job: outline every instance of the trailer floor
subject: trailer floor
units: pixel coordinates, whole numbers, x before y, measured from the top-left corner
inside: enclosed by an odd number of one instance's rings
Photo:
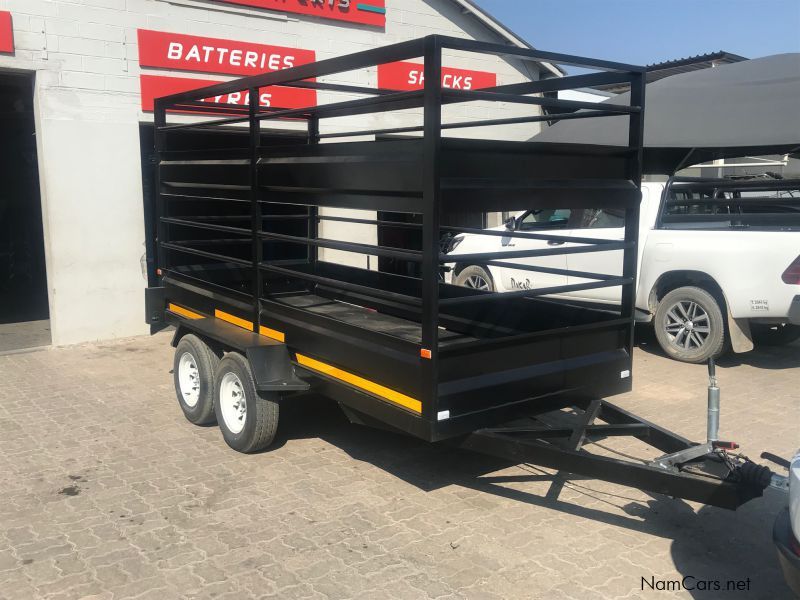
[[[364,307],[330,299],[309,293],[295,295],[275,297],[271,300],[290,306],[307,310],[313,313],[337,319],[346,323],[371,330],[380,333],[384,333],[416,343],[421,343],[421,327],[420,323],[398,317],[377,312]],[[452,331],[440,329],[439,336],[440,346],[455,342],[472,341],[478,339],[467,335]]]
[[[779,572],[771,540],[772,520],[784,501],[774,491],[732,513],[593,481],[568,479],[557,498],[552,498],[553,474],[536,468],[516,466],[349,424],[332,404],[319,398],[295,399],[284,411],[279,446],[270,452],[248,457],[227,450],[217,429],[192,427],[182,416],[173,394],[169,332],[156,337],[0,356],[0,598],[62,598],[247,598],[271,595],[282,598],[654,598],[791,598]],[[755,458],[762,449],[786,456],[796,449],[800,408],[796,383],[800,377],[800,344],[723,359],[719,373],[722,392],[722,430]],[[635,354],[634,392],[613,401],[694,439],[704,436],[705,367],[672,362],[655,353],[655,342],[643,335]],[[656,592],[646,586],[691,575],[701,581],[750,580],[747,592]],[[604,447],[629,452],[639,449],[607,440]]]

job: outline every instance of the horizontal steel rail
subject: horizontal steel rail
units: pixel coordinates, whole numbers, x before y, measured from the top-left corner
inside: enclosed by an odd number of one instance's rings
[[[250,204],[249,200],[245,199],[214,196],[197,196],[186,194],[175,194],[162,192],[161,195],[165,200],[196,201],[202,201],[215,202],[219,201],[226,202],[243,203]]]
[[[421,300],[417,297],[383,290],[326,277],[284,268],[263,261],[259,266],[263,270],[284,275],[288,277],[293,277],[306,280],[333,288],[359,293],[364,293],[374,297],[390,300],[413,306],[417,306],[421,305]]]
[[[452,263],[454,258],[458,257],[458,262],[482,263],[488,260],[497,259],[526,258],[544,256],[551,256],[565,254],[574,254],[623,250],[627,248],[632,248],[633,244],[629,242],[613,242],[609,244],[535,250],[525,250],[503,251],[454,255],[440,254],[439,263]]]
[[[611,240],[600,238],[566,236],[555,234],[541,234],[524,231],[512,230],[498,231],[461,227],[443,226],[439,228],[444,231],[465,233],[498,237],[509,237],[514,238],[564,242],[582,244],[597,244],[599,245],[621,243],[617,240]]]
[[[228,262],[246,267],[251,267],[251,261],[220,254],[187,247],[171,242],[162,242],[161,245],[164,248],[187,253],[224,262]]]
[[[204,215],[202,216],[192,216],[191,219],[198,222],[229,221],[233,221],[237,220],[242,221],[248,220],[252,217],[248,215],[228,215],[212,216]],[[307,214],[267,214],[261,216],[262,220],[304,220],[311,217]]]
[[[393,221],[370,219],[364,219],[349,217],[344,217],[328,215],[317,215],[315,218],[319,221],[342,222],[357,224],[376,225],[378,226],[417,229],[421,229],[422,225],[421,223],[416,223]]]
[[[576,291],[619,286],[632,283],[632,278],[617,277],[610,279],[585,283],[563,285],[501,293],[493,292],[484,292],[474,295],[440,299],[439,304],[443,307],[489,301],[502,301],[512,298],[523,297],[523,298],[567,293]]]
[[[506,125],[567,120],[574,120],[610,116],[619,116],[619,112],[600,110],[589,110],[582,112],[556,113],[526,117],[520,117],[449,123],[442,124],[441,129],[446,130],[452,129]],[[321,139],[361,136],[368,135],[385,135],[420,132],[424,131],[424,126],[409,126],[403,127],[334,133],[320,134]]]
[[[459,233],[465,233],[498,237],[505,237],[551,241],[557,241],[581,244],[610,244],[619,243],[619,241],[599,238],[565,236],[554,234],[540,234],[515,230],[496,231],[466,227],[446,226],[440,226],[440,231]],[[364,219],[347,217],[319,215],[315,218],[321,221],[346,222],[350,223],[394,227],[413,228],[417,229],[421,228],[423,224],[371,219]]]
[[[249,237],[251,234],[251,229],[249,228],[221,225],[213,223],[201,222],[171,217],[162,217],[161,220],[164,223],[183,226],[191,227],[208,230],[232,233],[237,233]]]
[[[551,329],[520,333],[499,337],[489,337],[473,340],[454,342],[440,349],[441,354],[455,355],[477,351],[488,351],[494,348],[505,348],[513,345],[526,343],[544,338],[555,337],[561,335],[592,331],[617,329],[622,325],[629,324],[630,319],[626,317],[619,317],[578,325],[560,326]],[[550,301],[545,298],[539,301]]]
[[[422,252],[413,250],[404,250],[366,244],[318,238],[309,238],[261,231],[256,233],[263,239],[283,241],[303,245],[308,245],[367,255],[381,256],[406,260],[419,263],[422,259]]]
[[[447,89],[442,92],[443,102],[450,100],[463,102],[481,100],[495,102],[503,102],[536,105],[545,107],[573,109],[578,110],[583,109],[597,111],[599,104],[594,102],[567,100],[543,97],[532,97],[514,94],[489,92],[482,90],[465,90]],[[639,112],[641,108],[637,106],[620,105],[603,103],[602,108],[603,112],[615,113],[622,115],[626,115]]]
[[[605,71],[607,72],[594,73],[528,81],[483,88],[481,91],[520,94],[542,93],[583,88],[590,88],[604,85],[630,83],[634,77],[628,72],[621,72]]]
[[[580,271],[572,269],[564,269],[516,263],[510,263],[502,261],[489,261],[483,264],[491,266],[503,267],[513,269],[551,274],[562,275],[586,279],[605,280],[613,279],[619,276],[592,272]]]
[[[423,91],[408,91],[406,92],[395,92],[381,96],[358,99],[293,109],[282,109],[266,114],[260,113],[254,117],[259,121],[294,117],[308,119],[313,115],[319,117],[328,117],[345,116],[375,112],[384,112],[388,110],[402,110],[412,108],[418,108],[422,106]],[[234,117],[209,121],[171,125],[167,125],[161,128],[162,132],[203,127],[244,123],[251,121],[249,117]],[[390,103],[394,103],[394,107],[386,107]]]
[[[207,289],[228,295],[232,295],[248,303],[252,298],[251,294],[232,288],[227,287],[210,281],[193,276],[183,271],[175,269],[164,269],[164,279],[171,277],[185,281],[202,289]]]

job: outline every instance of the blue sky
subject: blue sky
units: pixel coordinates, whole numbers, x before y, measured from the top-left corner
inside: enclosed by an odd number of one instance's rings
[[[539,49],[638,64],[647,64],[723,50],[750,58],[785,52],[800,52],[800,0],[474,0],[481,6],[516,33]]]

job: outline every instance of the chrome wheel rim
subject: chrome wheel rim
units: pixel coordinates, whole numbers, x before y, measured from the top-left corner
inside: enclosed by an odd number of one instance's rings
[[[480,290],[489,291],[490,287],[489,283],[480,275],[470,275],[463,283],[464,287],[467,287]]]
[[[232,372],[228,372],[221,378],[220,385],[219,401],[224,422],[229,431],[234,434],[240,433],[243,429],[246,423],[247,413],[245,394],[242,383],[238,376]]]
[[[682,300],[673,304],[665,314],[663,327],[671,344],[681,350],[698,351],[706,344],[711,333],[709,316],[706,310],[698,303],[690,300]]]
[[[185,351],[179,359],[178,374],[179,390],[184,403],[191,408],[193,408],[198,404],[200,392],[199,371],[197,366],[197,362],[191,353]]]

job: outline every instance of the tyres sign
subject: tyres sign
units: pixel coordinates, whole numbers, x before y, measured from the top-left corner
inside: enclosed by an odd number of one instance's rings
[[[215,80],[147,75],[140,75],[141,89],[141,106],[143,111],[151,113],[154,109],[154,102],[156,98],[184,92],[220,83],[219,79]],[[272,86],[259,89],[259,103],[265,107],[300,108],[316,104],[316,97],[315,90],[277,86]],[[203,101],[216,104],[228,104],[232,106],[245,107],[249,106],[249,94],[245,91],[204,99]],[[221,114],[215,111],[215,115]]]

